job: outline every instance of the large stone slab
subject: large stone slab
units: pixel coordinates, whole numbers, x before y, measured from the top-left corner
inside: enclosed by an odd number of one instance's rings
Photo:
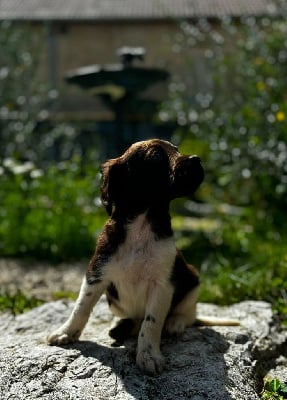
[[[65,320],[71,311],[73,304],[61,301],[48,303],[29,312],[16,317],[6,314],[0,315],[0,400],[24,399],[71,400],[81,399],[86,400],[105,399],[128,400],[132,399],[147,400],[189,399],[198,400],[255,400],[260,398],[259,394],[262,384],[262,377],[271,369],[276,370],[278,363],[283,377],[286,371],[286,332],[281,330],[268,303],[248,301],[227,307],[199,304],[199,314],[239,318],[242,324],[238,327],[191,327],[179,338],[167,338],[162,340],[162,351],[166,358],[166,366],[163,374],[157,377],[143,376],[135,364],[135,354],[136,342],[133,338],[121,347],[113,347],[108,332],[115,321],[108,309],[105,300],[101,298],[79,342],[65,347],[46,346],[45,338],[51,331]]]

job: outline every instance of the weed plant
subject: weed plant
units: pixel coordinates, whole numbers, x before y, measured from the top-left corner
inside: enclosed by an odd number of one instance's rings
[[[28,296],[19,290],[15,293],[11,293],[7,291],[4,288],[0,289],[0,312],[4,312],[9,310],[14,316],[29,310],[32,308],[39,306],[44,302],[40,300],[33,296]]]
[[[264,380],[264,387],[261,396],[261,400],[286,400],[287,398],[287,385],[279,380],[280,379],[274,378],[272,379],[268,377],[267,376]]]

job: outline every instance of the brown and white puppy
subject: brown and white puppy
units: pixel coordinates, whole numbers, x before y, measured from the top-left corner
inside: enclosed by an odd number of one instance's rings
[[[138,333],[138,338],[136,362],[142,371],[149,374],[155,374],[162,371],[164,362],[160,349],[161,334],[164,328],[169,334],[179,334],[188,326],[192,325],[196,319],[196,304],[198,296],[199,280],[198,274],[194,267],[188,264],[175,246],[169,211],[169,204],[173,199],[192,195],[202,182],[204,174],[200,159],[196,156],[187,156],[180,154],[176,146],[166,141],[155,139],[133,144],[121,157],[107,161],[103,166],[102,200],[109,215],[108,221],[98,239],[94,255],[91,260],[72,314],[66,323],[48,337],[48,343],[58,345],[69,343],[78,339],[95,304],[103,293],[106,293],[110,307],[114,314],[122,318],[116,327],[110,331],[110,336],[121,342],[130,334]]]

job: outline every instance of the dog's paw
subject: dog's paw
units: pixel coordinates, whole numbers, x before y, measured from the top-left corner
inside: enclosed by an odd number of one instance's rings
[[[152,353],[150,349],[147,348],[137,353],[136,362],[138,366],[142,372],[148,375],[152,375],[153,376],[162,373],[164,366],[165,362],[164,357],[160,354],[162,353]]]
[[[166,331],[168,335],[175,336],[180,336],[184,331],[186,327],[185,321],[184,318],[179,315],[173,315],[168,318],[165,325],[165,331]]]
[[[59,329],[47,337],[47,343],[50,345],[54,345],[58,346],[63,345],[77,341],[80,335],[80,332],[78,331],[71,333],[64,329]]]

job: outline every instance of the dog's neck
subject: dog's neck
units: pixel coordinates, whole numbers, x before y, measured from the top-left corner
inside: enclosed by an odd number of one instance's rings
[[[118,206],[114,206],[110,218],[113,221],[118,225],[123,226],[131,223],[140,215],[144,214],[147,221],[150,225],[153,232],[158,239],[169,237],[173,235],[171,224],[171,219],[169,209],[169,202],[159,203],[161,204],[155,203],[151,204],[148,206],[143,206],[138,205],[136,206],[128,204],[122,207]]]

